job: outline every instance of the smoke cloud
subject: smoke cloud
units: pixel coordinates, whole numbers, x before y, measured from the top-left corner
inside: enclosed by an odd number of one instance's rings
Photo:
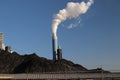
[[[69,19],[76,18],[82,14],[85,14],[89,8],[93,3],[93,0],[89,0],[86,4],[84,1],[80,3],[68,2],[66,8],[63,9],[59,11],[59,13],[55,15],[52,23],[52,31],[54,35],[54,37],[58,38],[57,37],[57,29],[60,23],[66,20],[67,19]]]
[[[74,22],[70,23],[68,26],[66,25],[63,26],[66,27],[69,29],[77,27],[81,22],[81,21],[80,17],[78,17],[74,19]]]

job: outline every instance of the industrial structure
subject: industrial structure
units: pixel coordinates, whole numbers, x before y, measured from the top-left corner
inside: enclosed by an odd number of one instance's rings
[[[60,46],[58,46],[57,53],[57,57],[58,61],[62,59],[62,50]]]
[[[52,42],[53,54],[53,61],[57,61],[56,60],[60,61],[62,58],[62,50],[60,46],[58,44],[57,37],[54,33],[52,36]]]
[[[11,53],[12,51],[10,46],[5,46],[4,44],[4,40],[3,36],[4,38],[3,33],[0,32],[0,50],[5,50],[7,52]]]
[[[5,49],[5,51],[11,53],[12,51],[11,46],[6,46]]]
[[[0,33],[0,49],[5,50],[4,42],[2,41],[4,41],[3,38],[3,33]]]

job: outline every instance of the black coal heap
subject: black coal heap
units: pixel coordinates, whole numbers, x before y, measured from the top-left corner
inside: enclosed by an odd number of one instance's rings
[[[82,66],[78,64],[74,64],[73,62],[63,59],[59,61],[55,61],[51,60],[41,57],[37,56],[35,53],[27,55],[20,55],[17,53],[16,52],[10,53],[3,50],[0,50],[0,73],[33,73],[48,72],[60,72],[64,71],[62,72],[67,71],[86,71],[87,69]]]

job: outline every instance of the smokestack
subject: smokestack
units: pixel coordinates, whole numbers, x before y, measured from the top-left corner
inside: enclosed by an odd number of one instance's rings
[[[62,50],[60,46],[58,46],[57,53],[57,59],[59,62],[62,58]]]
[[[93,3],[93,0],[88,0],[88,2],[84,2],[84,1],[80,3],[78,2],[68,2],[66,7],[64,9],[60,10],[59,11],[57,14],[56,13],[53,19],[52,26],[52,39],[53,53],[53,59],[54,61],[57,60],[57,29],[60,23],[68,19],[71,19],[79,17],[81,15],[86,13],[89,8]],[[62,57],[61,54],[60,56]]]
[[[56,61],[58,59],[56,58],[57,52],[57,36],[54,34],[52,34],[52,42],[53,54],[53,61]]]

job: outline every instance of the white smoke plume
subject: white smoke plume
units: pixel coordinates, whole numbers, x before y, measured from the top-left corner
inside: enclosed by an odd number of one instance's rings
[[[57,33],[57,29],[60,23],[66,20],[66,19],[70,19],[75,18],[81,15],[81,14],[85,14],[89,8],[93,3],[93,0],[89,0],[86,4],[84,1],[80,3],[68,2],[66,8],[63,9],[59,11],[59,13],[55,15],[52,23],[52,31],[55,37],[57,38],[57,34],[55,33]]]
[[[81,22],[81,21],[80,17],[78,17],[73,20],[76,20],[68,25],[69,26],[65,25],[64,27],[67,27],[69,29],[77,27]]]

